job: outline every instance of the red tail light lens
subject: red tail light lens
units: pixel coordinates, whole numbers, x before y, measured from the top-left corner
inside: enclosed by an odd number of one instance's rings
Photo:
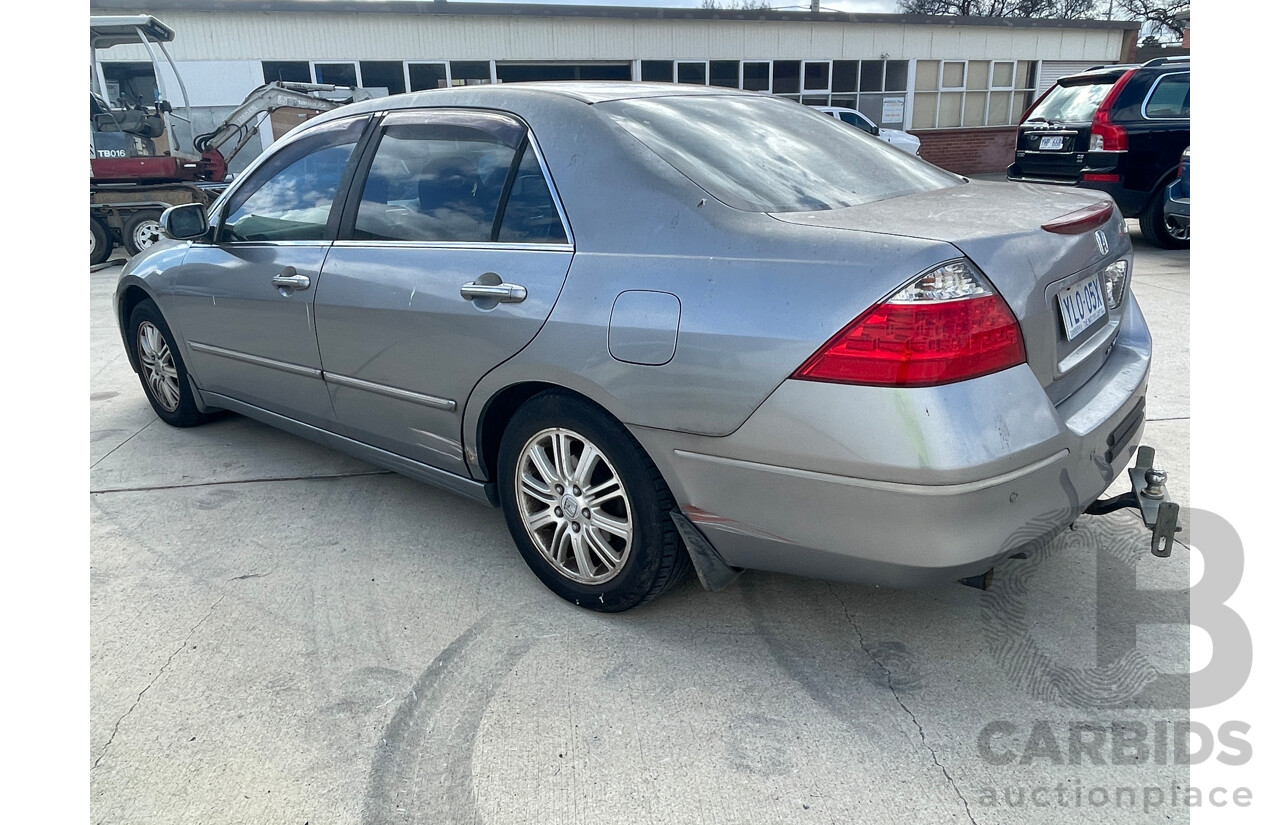
[[[1026,362],[1021,330],[1006,302],[983,281],[971,264],[957,260],[921,276],[882,303],[865,312],[828,341],[791,376],[797,379],[839,383],[907,387],[937,386],[981,376]]]
[[[1128,149],[1127,131],[1122,127],[1113,123],[1111,119],[1111,111],[1118,96],[1136,70],[1129,70],[1115,82],[1096,110],[1091,127],[1089,151],[1124,151]]]

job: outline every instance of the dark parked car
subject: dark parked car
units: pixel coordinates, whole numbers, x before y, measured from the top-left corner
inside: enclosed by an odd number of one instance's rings
[[[1030,108],[1020,125],[1014,162],[1008,169],[1009,180],[1064,184],[1104,191],[1111,195],[1126,218],[1139,218],[1144,239],[1164,248],[1187,248],[1190,235],[1165,219],[1164,192],[1178,170],[1179,160],[1190,139],[1190,59],[1159,58],[1140,65],[1105,66],[1062,78]]]
[[[1190,147],[1183,153],[1176,179],[1166,189],[1164,204],[1164,216],[1171,233],[1178,237],[1189,238],[1190,210],[1189,178],[1190,162]]]

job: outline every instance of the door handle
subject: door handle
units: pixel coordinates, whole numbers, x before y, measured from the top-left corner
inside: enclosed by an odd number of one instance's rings
[[[527,296],[527,291],[524,286],[504,283],[490,284],[472,282],[461,286],[460,293],[462,297],[469,300],[488,298],[494,299],[502,303],[515,303],[522,302]]]
[[[282,289],[304,290],[310,287],[310,278],[304,275],[297,274],[293,266],[287,266],[284,270],[277,275],[272,280],[272,285]]]

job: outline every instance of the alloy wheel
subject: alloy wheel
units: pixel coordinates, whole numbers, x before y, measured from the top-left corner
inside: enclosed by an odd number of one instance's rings
[[[172,353],[159,328],[149,321],[143,321],[137,328],[137,351],[144,378],[152,396],[161,407],[170,413],[176,411],[180,401],[180,392],[177,369]]]
[[[634,525],[631,501],[616,469],[599,448],[581,434],[565,428],[551,428],[540,431],[527,441],[518,458],[516,486],[519,513],[525,528],[541,555],[564,577],[583,584],[601,584],[617,576],[628,559],[632,545]]]

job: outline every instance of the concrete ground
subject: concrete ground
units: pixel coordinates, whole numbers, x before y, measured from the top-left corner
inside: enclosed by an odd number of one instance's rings
[[[1188,769],[1172,751],[1187,717],[1186,680],[1162,675],[1188,671],[1187,587],[1191,566],[1186,545],[1165,561],[1150,556],[1134,516],[1087,518],[1047,547],[1000,566],[988,592],[956,585],[905,593],[749,571],[720,594],[703,593],[693,576],[651,606],[609,617],[559,601],[537,581],[516,553],[499,513],[235,416],[183,432],[156,420],[127,361],[109,306],[118,266],[91,273],[91,804],[94,823],[918,823],[979,823],[1187,821]],[[1152,249],[1132,226],[1137,254],[1134,287],[1157,341],[1144,441],[1156,447],[1175,499],[1189,505],[1189,254]],[[1161,588],[1166,597],[1144,600],[1136,591]]]

